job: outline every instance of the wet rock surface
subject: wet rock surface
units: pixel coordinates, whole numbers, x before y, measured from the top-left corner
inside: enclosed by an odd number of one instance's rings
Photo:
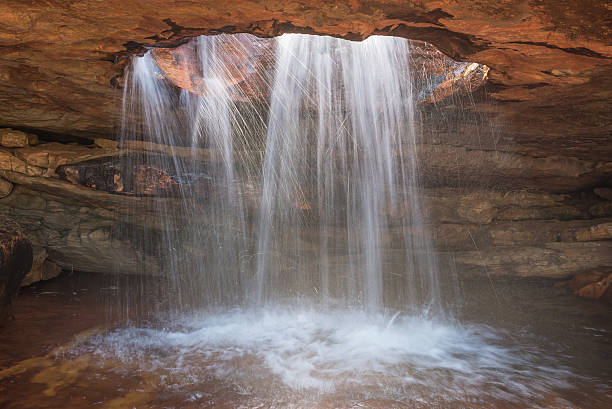
[[[475,111],[494,113],[504,125],[499,146],[508,146],[520,152],[545,155],[558,154],[588,158],[609,159],[612,155],[610,105],[611,60],[609,6],[604,2],[517,1],[500,3],[496,1],[464,2],[447,1],[429,2],[408,2],[396,0],[336,2],[305,0],[290,3],[246,0],[229,4],[215,3],[203,8],[196,2],[170,3],[164,0],[123,2],[118,0],[102,3],[85,0],[75,5],[71,3],[52,5],[30,1],[8,1],[0,9],[1,43],[5,50],[0,59],[0,121],[2,125],[91,138],[112,135],[120,110],[115,101],[127,55],[148,47],[179,46],[189,37],[204,34],[246,32],[265,37],[294,32],[333,35],[355,40],[375,34],[392,35],[430,42],[453,59],[484,64],[489,67],[487,93],[497,105],[476,101]]]
[[[163,167],[125,170],[111,164],[117,155],[146,152],[175,157],[193,157],[195,150],[133,141],[120,147],[112,138],[120,113],[119,100],[128,57],[150,47],[167,79],[177,87],[200,93],[202,87],[182,70],[193,57],[186,39],[203,34],[244,32],[266,37],[292,32],[334,35],[357,41],[371,35],[394,35],[432,43],[416,45],[415,63],[425,67],[436,85],[418,99],[423,137],[418,147],[423,179],[428,188],[429,220],[439,251],[458,260],[458,269],[477,274],[541,275],[559,277],[610,266],[610,243],[612,148],[612,76],[609,5],[595,2],[560,3],[555,1],[481,2],[324,2],[320,1],[211,3],[204,8],[194,2],[170,3],[162,0],[100,3],[87,0],[74,4],[48,5],[44,3],[11,1],[0,6],[0,41],[4,51],[0,57],[0,125],[13,128],[0,130],[0,213],[18,218],[36,245],[48,252],[47,260],[61,267],[95,271],[117,270],[117,259],[125,272],[158,274],[163,268],[155,263],[144,268],[132,252],[140,246],[132,228],[158,231],[163,227],[157,211],[181,208],[175,199],[177,180]],[[262,98],[247,92],[258,81],[239,70],[231,75],[237,98]],[[457,61],[436,66],[431,59],[441,52]],[[196,151],[197,160],[210,161],[210,153],[203,149]],[[266,66],[265,51],[253,50],[259,64]],[[309,197],[298,199],[300,210],[309,212]],[[395,217],[405,217],[407,209],[387,209]],[[81,143],[58,143],[61,138]],[[487,77],[485,87],[475,81]]]
[[[32,247],[30,242],[26,237],[20,226],[15,221],[0,215],[0,325],[3,325],[10,313],[11,305],[17,295],[22,279],[32,266]]]
[[[584,271],[573,276],[570,280],[558,283],[557,286],[562,287],[566,287],[576,295],[587,299],[602,300],[608,303],[612,304],[612,274],[611,270],[592,270],[590,271]]]
[[[157,196],[181,196],[181,194],[191,194],[193,189],[203,195],[210,185],[210,177],[206,174],[187,172],[185,176],[173,174],[170,170],[155,163],[160,161],[159,157],[148,164],[142,162],[149,162],[141,154],[141,158],[118,157],[106,158],[82,162],[72,165],[64,165],[56,170],[60,178],[76,185],[84,186],[111,193],[130,195]]]
[[[58,277],[62,271],[61,267],[54,263],[49,261],[47,250],[43,247],[37,246],[33,246],[33,260],[31,268],[21,282],[22,287],[30,285],[37,282],[44,281]]]
[[[138,141],[124,141],[121,147],[113,140],[99,139],[92,145],[85,145],[48,142],[23,148],[4,148],[0,153],[0,176],[10,188],[0,202],[0,215],[12,216],[19,221],[38,250],[46,253],[43,263],[38,263],[25,284],[49,277],[62,268],[98,272],[118,271],[135,274],[161,274],[164,268],[154,256],[158,244],[142,247],[145,237],[158,237],[165,227],[163,214],[172,214],[178,226],[210,223],[206,202],[215,176],[190,174],[187,167],[181,166],[186,174],[172,174],[170,163],[193,160],[206,164],[215,157],[208,149],[161,145]],[[425,189],[427,228],[430,232],[412,231],[416,235],[431,234],[441,258],[452,260],[461,274],[535,276],[563,278],[582,271],[612,267],[612,202],[607,198],[610,163],[557,157],[535,158],[503,152],[437,145],[419,144],[418,149]],[[317,216],[309,204],[315,200],[316,191],[305,191],[296,205],[309,219],[316,220]],[[246,212],[252,216],[256,214],[258,193],[243,185]],[[194,195],[201,198],[190,217],[180,222],[185,215],[181,195]],[[409,216],[410,208],[385,209],[395,221]],[[257,152],[236,152],[236,161],[262,156]],[[389,244],[398,238],[388,237]]]

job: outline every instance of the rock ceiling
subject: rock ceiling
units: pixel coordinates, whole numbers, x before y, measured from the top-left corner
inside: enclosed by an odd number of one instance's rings
[[[487,89],[491,102],[478,102],[475,109],[492,113],[500,125],[501,143],[532,156],[558,154],[606,161],[612,159],[612,3],[597,1],[563,2],[552,0],[513,1],[487,0],[458,1],[348,0],[334,2],[319,0],[284,1],[276,0],[219,2],[151,0],[76,0],[72,1],[4,0],[0,5],[0,125],[43,133],[85,137],[112,136],[118,118],[120,78],[129,54],[139,52],[150,46],[173,47],[196,35],[224,32],[248,32],[260,36],[274,36],[286,32],[327,34],[357,40],[374,34],[395,35],[429,42],[454,59],[486,64],[490,69]]]

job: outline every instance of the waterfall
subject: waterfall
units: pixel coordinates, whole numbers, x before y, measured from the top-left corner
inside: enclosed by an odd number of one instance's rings
[[[486,323],[449,320],[449,304],[457,304],[457,298],[440,295],[440,273],[425,215],[427,209],[417,153],[421,135],[416,125],[416,96],[431,84],[412,72],[411,42],[394,37],[371,37],[361,43],[326,37],[290,34],[269,40],[244,35],[199,37],[174,50],[153,50],[134,58],[124,86],[121,164],[125,178],[116,193],[142,196],[132,202],[147,210],[144,222],[136,209],[122,219],[125,231],[114,232],[130,239],[144,275],[159,267],[162,283],[153,294],[144,285],[128,288],[128,308],[160,304],[150,320],[132,323],[94,338],[82,347],[105,364],[115,361],[120,373],[141,375],[145,383],[160,387],[144,394],[163,399],[162,406],[295,407],[429,407],[451,407],[474,403],[496,407],[517,406],[533,407],[567,386],[572,374],[547,360],[538,348],[525,347],[510,331],[497,332]]]
[[[242,140],[256,139],[253,122],[260,121],[250,105],[240,106],[234,90],[231,96],[228,84],[238,81],[235,77],[246,69],[253,71],[256,67],[240,65],[232,60],[231,52],[247,55],[251,36],[241,35],[200,37],[192,42],[192,54],[179,55],[180,63],[191,66],[199,75],[193,82],[201,89],[198,93],[177,89],[166,80],[152,50],[134,60],[124,89],[123,124],[121,131],[121,145],[127,150],[133,140],[143,140],[146,153],[127,154],[120,157],[123,164],[151,167],[167,171],[179,191],[172,197],[146,197],[160,217],[160,243],[153,245],[150,232],[143,230],[144,253],[152,253],[160,262],[169,281],[168,294],[171,306],[178,312],[203,305],[239,305],[243,300],[245,277],[244,258],[248,256],[245,211],[242,199],[243,185],[248,181],[239,179],[239,167],[234,158],[236,137]],[[160,250],[151,252],[153,247]]]
[[[422,197],[420,193],[415,140],[413,96],[410,71],[410,46],[407,40],[389,37],[372,37],[362,42],[351,42],[335,38],[289,34],[276,39],[275,74],[271,91],[259,219],[256,276],[256,302],[273,301],[285,289],[290,296],[303,296],[310,292],[324,299],[377,311],[387,303],[426,306],[439,304],[436,262],[428,239],[411,235],[410,230],[423,231]],[[395,246],[406,251],[401,257],[385,251],[392,233],[400,242]],[[314,228],[318,229],[314,253],[309,247],[313,240],[309,235]],[[398,272],[389,266],[395,262],[402,264]],[[287,259],[293,260],[290,266],[282,261]]]
[[[335,306],[364,309],[373,312],[388,308],[412,312],[439,311],[438,269],[423,217],[423,199],[417,165],[413,83],[410,67],[410,41],[389,37],[372,37],[359,43],[329,37],[289,34],[267,41],[245,35],[200,37],[172,56],[173,63],[190,71],[175,75],[185,88],[177,88],[167,80],[168,71],[154,50],[134,59],[125,89],[122,144],[127,147],[132,139],[165,146],[163,154],[126,155],[124,161],[168,171],[179,192],[174,198],[150,198],[162,220],[157,254],[170,281],[170,296],[181,310],[193,305],[266,306],[281,304]],[[256,145],[259,140],[264,146],[263,159]],[[254,191],[257,198],[244,201]]]

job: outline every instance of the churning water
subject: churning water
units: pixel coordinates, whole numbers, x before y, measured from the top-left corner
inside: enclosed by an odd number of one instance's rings
[[[261,310],[232,310],[188,316],[166,329],[129,328],[115,331],[96,340],[90,350],[102,358],[112,357],[145,372],[160,374],[167,387],[189,390],[193,385],[200,391],[202,383],[216,379],[241,390],[252,399],[286,399],[313,403],[329,395],[336,396],[339,402],[384,399],[407,403],[480,402],[507,402],[524,403],[551,390],[569,387],[570,373],[563,369],[548,366],[549,362],[537,356],[537,350],[505,346],[501,335],[486,326],[452,324],[437,320],[426,320],[412,316],[375,314],[351,310],[319,310],[280,306]]]
[[[251,396],[275,395],[279,402],[292,402],[288,396],[301,396],[297,401],[312,402],[326,395],[345,400],[387,399],[421,405],[460,401],[481,402],[489,400],[526,402],[527,397],[568,386],[569,372],[536,358],[537,351],[503,344],[503,336],[488,326],[461,324],[452,318],[448,307],[459,300],[440,296],[440,272],[423,220],[424,203],[416,157],[415,93],[408,40],[374,36],[360,43],[325,37],[292,34],[266,41],[247,35],[200,37],[191,43],[191,53],[173,54],[174,64],[187,69],[185,90],[171,85],[154,50],[134,59],[125,85],[122,142],[126,147],[132,139],[142,139],[153,152],[125,157],[149,169],[170,169],[178,190],[174,198],[154,201],[162,223],[156,235],[144,232],[142,257],[156,257],[164,266],[172,312],[153,325],[122,328],[95,339],[91,347],[97,356],[118,358],[128,368],[160,374],[170,388],[184,389],[215,378]]]

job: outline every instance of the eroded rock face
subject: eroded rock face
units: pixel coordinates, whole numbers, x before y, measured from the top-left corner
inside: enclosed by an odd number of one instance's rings
[[[602,2],[559,2],[554,0],[498,2],[493,0],[460,2],[452,1],[419,2],[394,0],[329,2],[321,0],[303,0],[290,2],[241,0],[237,2],[214,2],[202,7],[200,2],[187,1],[178,3],[162,0],[112,1],[106,2],[88,1],[49,5],[43,2],[11,0],[0,5],[0,43],[4,51],[0,59],[0,125],[93,137],[111,135],[119,115],[115,86],[120,86],[125,54],[151,46],[178,46],[188,37],[204,34],[244,32],[266,37],[288,32],[327,34],[357,40],[374,34],[393,35],[430,42],[455,60],[476,62],[490,66],[488,94],[497,104],[477,102],[475,109],[495,114],[499,120],[501,137],[497,145],[536,155],[562,154],[584,158],[609,159],[612,155],[610,107],[612,85],[609,4]]]
[[[607,164],[567,158],[532,158],[509,153],[436,145],[418,146],[422,175],[426,185],[425,231],[411,231],[415,235],[431,235],[441,259],[451,259],[460,274],[535,276],[562,278],[582,271],[612,268],[612,202],[605,196],[608,188],[599,186],[610,177]],[[0,215],[9,215],[17,219],[38,249],[47,253],[36,277],[47,277],[46,268],[59,268],[98,272],[115,271],[134,274],[163,274],[164,266],[156,256],[162,249],[161,231],[168,228],[163,215],[173,215],[175,228],[207,225],[211,222],[206,212],[210,181],[215,175],[203,175],[202,189],[176,192],[183,185],[194,187],[193,180],[186,181],[171,172],[169,162],[195,160],[203,170],[215,156],[208,149],[168,146],[138,141],[123,141],[121,149],[115,141],[99,139],[91,146],[47,142],[35,147],[5,149],[0,157],[0,176],[14,185],[9,195],[0,200]],[[256,214],[261,193],[242,185],[245,212]],[[296,208],[312,219],[317,217],[309,204],[316,200],[314,193],[306,190],[296,203]],[[198,207],[187,217],[181,195],[196,195]],[[410,214],[410,208],[400,207],[384,211],[398,222]],[[253,161],[256,152],[241,151],[234,159]],[[389,246],[401,241],[402,232],[393,232],[387,239]],[[153,174],[140,167],[146,157],[155,166]],[[156,241],[160,243],[143,246],[145,240]]]
[[[60,266],[48,260],[48,255],[47,251],[44,247],[34,246],[33,249],[33,259],[32,266],[21,282],[22,287],[30,285],[34,283],[51,279],[59,276],[62,270]]]
[[[430,223],[441,253],[454,256],[460,270],[477,274],[507,274],[563,277],[581,271],[610,267],[610,221],[612,209],[609,192],[612,151],[612,48],[610,44],[610,5],[604,2],[513,1],[419,2],[394,0],[329,2],[320,0],[211,2],[203,8],[201,2],[156,0],[67,2],[51,6],[43,2],[11,0],[0,5],[0,125],[98,139],[92,146],[47,143],[37,146],[32,140],[11,136],[0,147],[0,212],[17,216],[37,245],[46,249],[49,259],[61,267],[104,272],[114,270],[119,259],[125,272],[160,274],[164,267],[154,262],[144,267],[134,252],[139,246],[135,237],[113,236],[126,221],[142,229],[160,230],[162,222],[155,210],[162,200],[166,209],[181,205],[171,197],[137,197],[138,192],[154,196],[162,191],[146,187],[169,181],[164,169],[144,171],[139,179],[143,187],[126,190],[136,195],[116,195],[127,188],[123,180],[100,180],[98,171],[85,171],[82,163],[134,151],[177,155],[194,153],[151,144],[120,147],[110,139],[118,122],[123,71],[130,54],[143,52],[147,47],[177,47],[196,35],[241,32],[267,37],[289,32],[327,34],[357,40],[374,34],[393,35],[429,42],[456,61],[486,64],[491,69],[484,74],[467,63],[457,75],[445,78],[421,102],[425,139],[418,145],[424,178],[430,188]],[[192,58],[186,48],[155,50],[156,59],[174,85],[200,93],[202,86],[185,75],[175,57]],[[447,96],[449,88],[470,89],[473,78],[486,74],[489,83],[466,105]],[[389,209],[400,218],[406,209]],[[426,45],[417,58],[427,58]],[[434,113],[442,105],[444,116]],[[208,160],[204,150],[197,157]],[[240,89],[240,82],[229,82]]]
[[[151,54],[160,70],[160,75],[177,87],[199,95],[224,92],[234,101],[253,101],[268,98],[273,77],[275,46],[273,39],[257,37],[247,34],[220,35],[209,38],[194,39],[175,48],[154,48]],[[489,69],[485,66],[475,63],[456,62],[429,44],[421,41],[412,41],[405,44],[411,49],[410,70],[415,80],[417,101],[428,104],[447,103],[449,98],[455,95],[464,95],[477,92],[485,83]],[[214,51],[219,60],[214,62],[201,60],[199,53]]]
[[[0,178],[0,198],[6,197],[7,196],[11,193],[13,188],[13,184],[10,182],[2,178]]]
[[[32,266],[32,246],[19,225],[13,220],[0,215],[0,325],[2,325],[10,313],[10,307],[19,290],[22,279]]]
[[[210,39],[199,39],[190,41],[175,48],[157,48],[152,51],[152,55],[165,77],[176,86],[195,94],[202,95],[221,92],[226,92],[234,101],[249,101],[267,97],[270,85],[266,79],[274,65],[274,43],[269,39],[256,37],[246,34],[220,35]],[[206,50],[210,52],[213,47],[216,51],[219,58],[215,63],[201,61],[198,54],[199,50]],[[213,85],[208,81],[212,78],[216,79]]]
[[[202,195],[210,188],[210,177],[205,174],[190,174],[189,178],[180,177],[161,165],[159,155],[151,154],[146,157],[141,155],[137,158],[131,158],[125,155],[81,162],[69,165],[63,165],[57,169],[58,176],[63,179],[72,183],[111,193],[128,195],[159,196],[171,196],[180,197],[187,190],[195,189]],[[167,157],[166,162],[171,158]]]

